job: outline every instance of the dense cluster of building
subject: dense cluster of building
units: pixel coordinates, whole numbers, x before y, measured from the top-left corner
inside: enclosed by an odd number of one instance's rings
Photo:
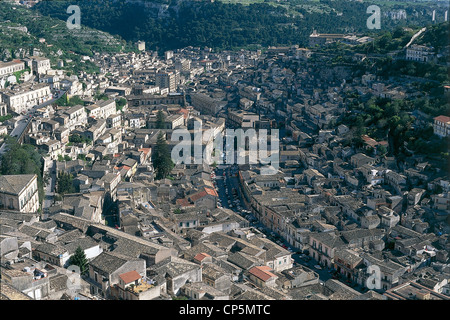
[[[315,56],[315,50],[297,47],[269,48],[263,51],[234,51],[215,53],[209,48],[190,47],[165,53],[163,57],[145,49],[145,43],[139,42],[139,53],[97,54],[89,58],[100,67],[100,74],[67,74],[42,57],[33,57],[0,64],[0,76],[4,79],[0,96],[0,115],[14,114],[1,128],[6,133],[17,131],[22,120],[27,123],[19,134],[44,155],[45,196],[39,209],[36,175],[0,176],[1,297],[7,299],[120,299],[133,300],[170,299],[180,295],[192,299],[268,300],[317,299],[323,300],[366,299],[450,299],[450,237],[450,179],[431,162],[414,155],[400,165],[396,160],[377,151],[379,146],[389,147],[389,142],[362,136],[363,146],[356,150],[344,142],[354,133],[348,126],[334,124],[347,111],[345,97],[348,93],[397,99],[416,95],[409,81],[382,80],[371,74],[354,77],[349,66],[330,67],[321,63],[322,55]],[[261,174],[261,164],[177,163],[167,179],[155,180],[151,156],[161,132],[171,149],[179,142],[171,140],[175,129],[185,129],[194,137],[196,122],[201,123],[203,132],[213,132],[201,140],[202,152],[223,154],[214,147],[214,137],[230,128],[280,130],[279,167],[274,175]],[[77,286],[73,285],[70,259],[79,247],[88,259],[87,271]],[[72,175],[75,192],[56,194],[59,177],[68,173]],[[448,136],[449,117],[434,118],[435,134]],[[64,107],[53,102],[63,94],[67,101],[77,95],[84,104]],[[311,42],[326,41],[332,38],[313,34]],[[369,40],[345,37],[345,41],[362,42]],[[160,110],[164,115],[164,128],[157,117]],[[418,121],[434,121],[418,113]],[[355,64],[369,56],[355,55]],[[371,271],[375,266],[379,271],[374,279]],[[21,83],[14,83],[18,71]]]

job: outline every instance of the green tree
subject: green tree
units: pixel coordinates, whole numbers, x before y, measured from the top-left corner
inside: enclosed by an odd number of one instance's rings
[[[156,124],[156,128],[159,129],[165,129],[165,116],[162,110],[159,110],[157,114]]]
[[[16,140],[16,139],[10,136],[6,136],[4,142],[7,146],[6,151],[1,157],[0,174],[5,175],[37,174],[37,181],[40,204],[44,198],[43,177],[42,175],[43,163],[42,155],[37,152],[35,147],[31,145],[25,144],[20,145]]]
[[[168,146],[167,142],[164,137],[163,132],[159,132],[155,149],[155,151],[153,154],[152,160],[156,175],[155,179],[158,180],[163,179],[167,177],[174,166],[174,164],[171,159],[171,155]]]
[[[116,111],[122,111],[123,107],[126,105],[127,101],[126,99],[121,97],[117,100],[116,101]]]
[[[69,262],[70,265],[75,265],[79,267],[80,269],[80,273],[82,274],[86,274],[88,270],[88,261],[85,254],[83,249],[82,249],[79,245],[74,254],[70,257]]]
[[[386,146],[384,145],[378,145],[377,147],[377,151],[380,156],[381,154],[381,156],[386,154],[387,152],[388,151]]]
[[[77,143],[82,143],[91,144],[92,142],[92,140],[86,137],[82,136],[78,134],[73,134],[69,136],[69,142],[79,144]]]
[[[76,192],[75,188],[73,184],[73,175],[69,173],[63,172],[65,171],[60,171],[58,175],[57,184],[57,192],[61,194],[69,193],[73,193]]]

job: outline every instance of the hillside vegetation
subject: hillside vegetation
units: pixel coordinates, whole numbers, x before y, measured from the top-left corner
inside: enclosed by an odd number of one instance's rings
[[[239,1],[227,3],[220,2],[186,1],[114,1],[108,0],[52,1],[42,1],[33,8],[43,14],[62,19],[67,19],[66,9],[71,4],[76,4],[80,7],[82,15],[82,24],[120,36],[128,41],[145,40],[148,48],[164,50],[180,48],[188,46],[206,46],[218,49],[232,49],[257,44],[266,46],[298,44],[305,47],[308,43],[308,37],[314,29],[322,33],[338,33],[351,32],[364,33],[368,32],[366,22],[370,14],[365,13],[369,4],[361,2],[338,0],[305,1],[307,0],[275,1]],[[427,22],[431,23],[431,9],[423,4],[411,3],[407,5],[403,3],[393,6],[391,2],[380,4],[384,11],[405,8],[408,19],[395,20],[383,16],[383,28],[379,31],[392,30],[397,26],[422,25]]]

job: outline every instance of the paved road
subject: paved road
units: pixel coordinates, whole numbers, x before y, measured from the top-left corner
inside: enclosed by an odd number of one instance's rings
[[[250,220],[250,225],[256,228],[264,234],[265,234],[268,239],[292,251],[292,258],[294,259],[295,263],[306,267],[316,272],[319,276],[319,282],[323,283],[332,278],[335,270],[326,268],[317,268],[317,261],[303,254],[294,253],[290,247],[290,244],[285,241],[279,236],[269,230],[256,220],[256,219],[252,214],[248,214],[246,211],[238,210],[234,201],[237,200],[238,204],[245,210],[251,208],[247,208],[239,189],[239,181],[236,175],[237,171],[236,167],[232,166],[229,166],[225,169],[216,169],[215,173],[216,175],[215,181],[217,190],[221,204],[224,208],[228,208],[238,213],[244,217]],[[232,192],[233,187],[238,191],[238,196],[234,196]]]
[[[221,204],[224,208],[228,208],[236,212],[247,219],[252,227],[256,228],[266,236],[267,238],[292,252],[292,257],[294,261],[294,265],[301,265],[310,269],[317,273],[319,277],[319,283],[323,284],[330,279],[336,279],[360,292],[364,293],[368,290],[363,287],[347,281],[347,280],[339,277],[336,273],[334,269],[318,266],[318,262],[307,255],[295,252],[290,248],[290,244],[285,241],[278,235],[272,232],[259,222],[256,219],[253,215],[248,213],[247,210],[246,205],[240,193],[238,177],[235,175],[238,169],[234,166],[229,166],[225,169],[215,169],[215,183]],[[239,205],[244,209],[239,210],[233,201],[237,200]],[[234,196],[232,192],[233,187],[238,191],[238,196]]]
[[[421,34],[426,31],[426,27],[424,27],[415,34],[412,37],[408,43],[409,44],[406,44],[404,48],[406,48],[410,46],[417,37]]]
[[[12,131],[10,135],[14,137],[19,137],[23,132],[27,126],[31,118],[27,119],[26,116],[22,115],[16,118],[17,120],[15,128]]]
[[[54,200],[54,194],[56,182],[56,174],[53,169],[56,169],[56,161],[52,161],[52,163],[48,170],[48,183],[46,183],[45,188],[45,197],[43,202],[43,206],[44,210],[47,208],[49,208],[52,204]]]
[[[235,175],[237,171],[231,165],[226,169],[217,169],[216,174],[217,178],[216,179],[217,189],[219,197],[221,204],[224,208],[228,208],[244,216],[246,213],[242,211],[245,207],[245,205],[240,194],[239,189],[239,184],[238,179]],[[233,195],[233,188],[237,190],[238,194],[237,196]]]

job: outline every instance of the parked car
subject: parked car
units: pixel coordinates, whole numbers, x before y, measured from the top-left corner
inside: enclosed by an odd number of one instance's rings
[[[319,265],[314,265],[314,269],[315,268],[319,270],[322,270],[322,267]]]

